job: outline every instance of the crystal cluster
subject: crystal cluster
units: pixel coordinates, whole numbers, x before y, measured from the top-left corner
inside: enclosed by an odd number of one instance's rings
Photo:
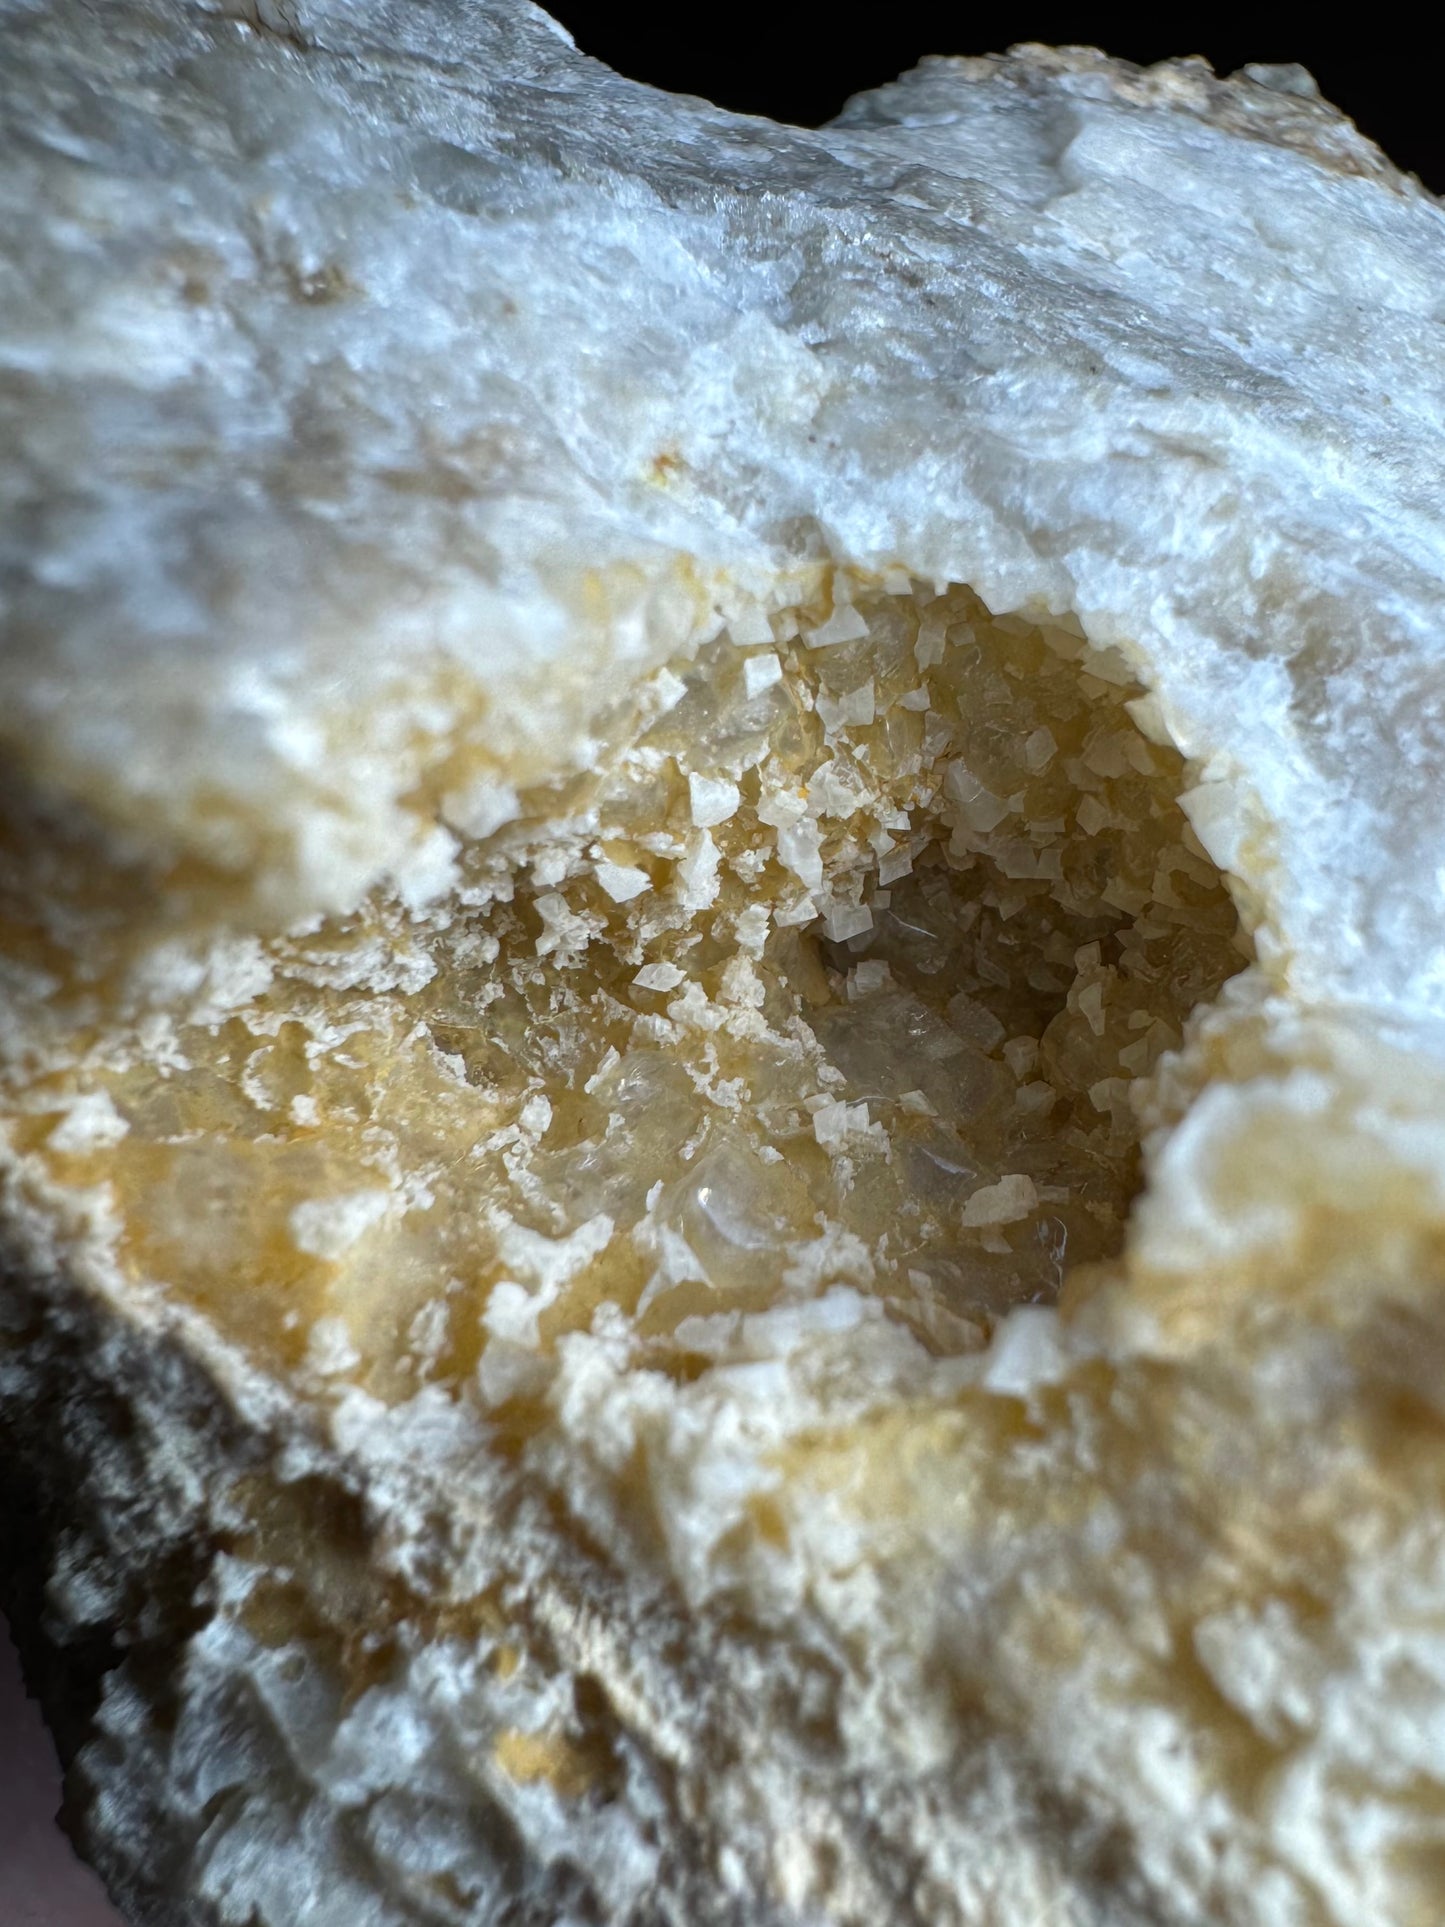
[[[195,1927],[1038,1927],[1409,1927],[1445,1909],[1444,967],[1439,675],[1442,212],[1287,69],[1131,68],[1080,49],[929,63],[817,131],[773,127],[644,90],[586,60],[525,0],[0,4],[0,755],[0,1478],[17,1542],[0,1580],[64,1745],[83,1844],[132,1918]]]
[[[1137,1176],[1139,1124],[1130,1092],[1249,953],[1233,903],[1179,805],[1183,767],[1117,655],[1090,649],[1073,625],[994,616],[966,589],[851,593],[840,573],[822,603],[735,625],[691,663],[662,669],[604,727],[615,745],[587,775],[516,795],[507,822],[467,846],[460,886],[429,910],[385,900],[254,950],[251,987],[221,1022],[130,1017],[103,910],[83,912],[89,870],[76,862],[73,899],[12,877],[11,954],[44,955],[38,1011],[70,1026],[74,1069],[10,1067],[6,1104],[16,1139],[67,1185],[109,1185],[130,1275],[165,1280],[278,1365],[347,1371],[384,1396],[476,1379],[490,1407],[538,1393],[557,1334],[588,1325],[604,1300],[626,1313],[657,1357],[685,1356],[690,1322],[761,1311],[848,1278],[943,1353],[980,1346],[1009,1306],[1054,1301],[1066,1267],[1116,1254]],[[444,819],[467,808],[456,782],[439,800]]]

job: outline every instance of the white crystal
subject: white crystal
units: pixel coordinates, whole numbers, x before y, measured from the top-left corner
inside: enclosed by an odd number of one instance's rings
[[[844,604],[836,609],[823,623],[805,632],[804,640],[811,648],[823,648],[858,639],[867,634],[867,625],[856,609]]]
[[[684,980],[685,972],[676,965],[663,960],[645,966],[634,975],[632,982],[638,987],[645,990],[668,991],[674,989]]]
[[[677,868],[680,899],[687,910],[705,909],[716,900],[719,888],[718,875],[721,854],[708,829],[697,829],[689,839],[685,853]]]
[[[851,1105],[842,1101],[832,1101],[824,1104],[813,1113],[812,1122],[815,1138],[821,1146],[834,1149],[856,1133],[865,1133],[869,1127],[869,1112],[866,1104]]]
[[[598,860],[594,872],[601,887],[614,902],[627,903],[651,888],[651,880],[646,871],[636,866],[619,864],[606,860]]]
[[[822,922],[830,939],[835,942],[842,942],[870,930],[873,925],[872,913],[867,905],[844,902],[828,902],[821,911]]]
[[[737,784],[725,778],[713,777],[692,772],[689,776],[690,810],[692,823],[699,828],[711,828],[726,821],[736,813],[740,800],[740,793]]]
[[[961,1215],[961,1223],[966,1227],[996,1225],[1015,1222],[1029,1216],[1038,1204],[1037,1192],[1032,1179],[1022,1174],[1010,1174],[991,1185],[981,1187],[968,1198]]]
[[[745,691],[749,699],[756,697],[782,680],[782,666],[777,656],[771,653],[760,653],[747,657],[744,661],[743,670]]]
[[[391,1194],[386,1190],[370,1189],[332,1197],[306,1201],[295,1208],[290,1215],[291,1238],[298,1250],[326,1259],[337,1259],[347,1252],[362,1236],[386,1214],[393,1201]]]
[[[817,826],[805,820],[778,829],[777,848],[779,859],[808,889],[816,889],[822,882],[821,838]]]
[[[766,616],[761,609],[753,608],[741,612],[729,620],[729,631],[732,641],[741,646],[751,646],[761,644],[771,644],[774,639],[772,629]]]

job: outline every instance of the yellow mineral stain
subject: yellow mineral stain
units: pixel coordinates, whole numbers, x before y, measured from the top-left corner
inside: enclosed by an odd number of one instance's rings
[[[575,1799],[588,1792],[595,1783],[594,1768],[585,1751],[564,1735],[552,1733],[529,1733],[514,1728],[500,1733],[494,1743],[493,1755],[499,1767],[512,1779],[522,1785],[545,1783],[564,1799]]]

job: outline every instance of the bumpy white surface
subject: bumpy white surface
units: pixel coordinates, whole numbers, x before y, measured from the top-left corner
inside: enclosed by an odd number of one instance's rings
[[[418,893],[446,885],[446,851],[401,800],[462,730],[494,766],[502,803],[463,798],[461,828],[505,807],[505,781],[581,756],[599,695],[819,556],[973,584],[993,608],[1074,609],[1096,642],[1118,642],[1156,686],[1172,735],[1223,787],[1200,806],[1201,833],[1268,900],[1272,941],[1299,991],[1442,1008],[1442,820],[1439,808],[1443,373],[1435,342],[1445,270],[1445,214],[1282,69],[1224,87],[1189,65],[1129,78],[1091,57],[927,64],[815,134],[741,118],[631,84],[577,54],[550,20],[516,0],[481,7],[313,0],[293,12],[118,1],[105,12],[9,0],[2,91],[10,138],[0,183],[6,596],[0,715],[11,753],[156,844],[258,874],[268,912],[350,904],[377,875],[404,868]]]

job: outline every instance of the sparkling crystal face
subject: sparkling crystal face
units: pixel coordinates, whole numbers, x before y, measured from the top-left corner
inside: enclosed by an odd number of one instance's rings
[[[52,1053],[13,1052],[5,1073],[20,1142],[61,1182],[103,1186],[128,1271],[200,1305],[260,1359],[356,1379],[387,1399],[439,1380],[527,1428],[537,1423],[556,1337],[617,1306],[659,1369],[688,1372],[695,1319],[766,1309],[846,1282],[940,1354],[975,1349],[1009,1306],[1053,1300],[1066,1270],[1115,1253],[1139,1172],[1133,1088],[1250,952],[1233,902],[1178,806],[1187,775],[1118,657],[1090,649],[1074,624],[992,616],[967,588],[852,592],[837,578],[815,603],[713,643],[605,717],[595,769],[486,808],[454,769],[435,806],[464,836],[459,889],[424,911],[374,899],[359,916],[243,948],[241,985],[179,1023],[146,1011],[122,962],[134,904],[100,900],[82,858],[53,851],[43,889],[12,865],[9,949],[14,979]]]

